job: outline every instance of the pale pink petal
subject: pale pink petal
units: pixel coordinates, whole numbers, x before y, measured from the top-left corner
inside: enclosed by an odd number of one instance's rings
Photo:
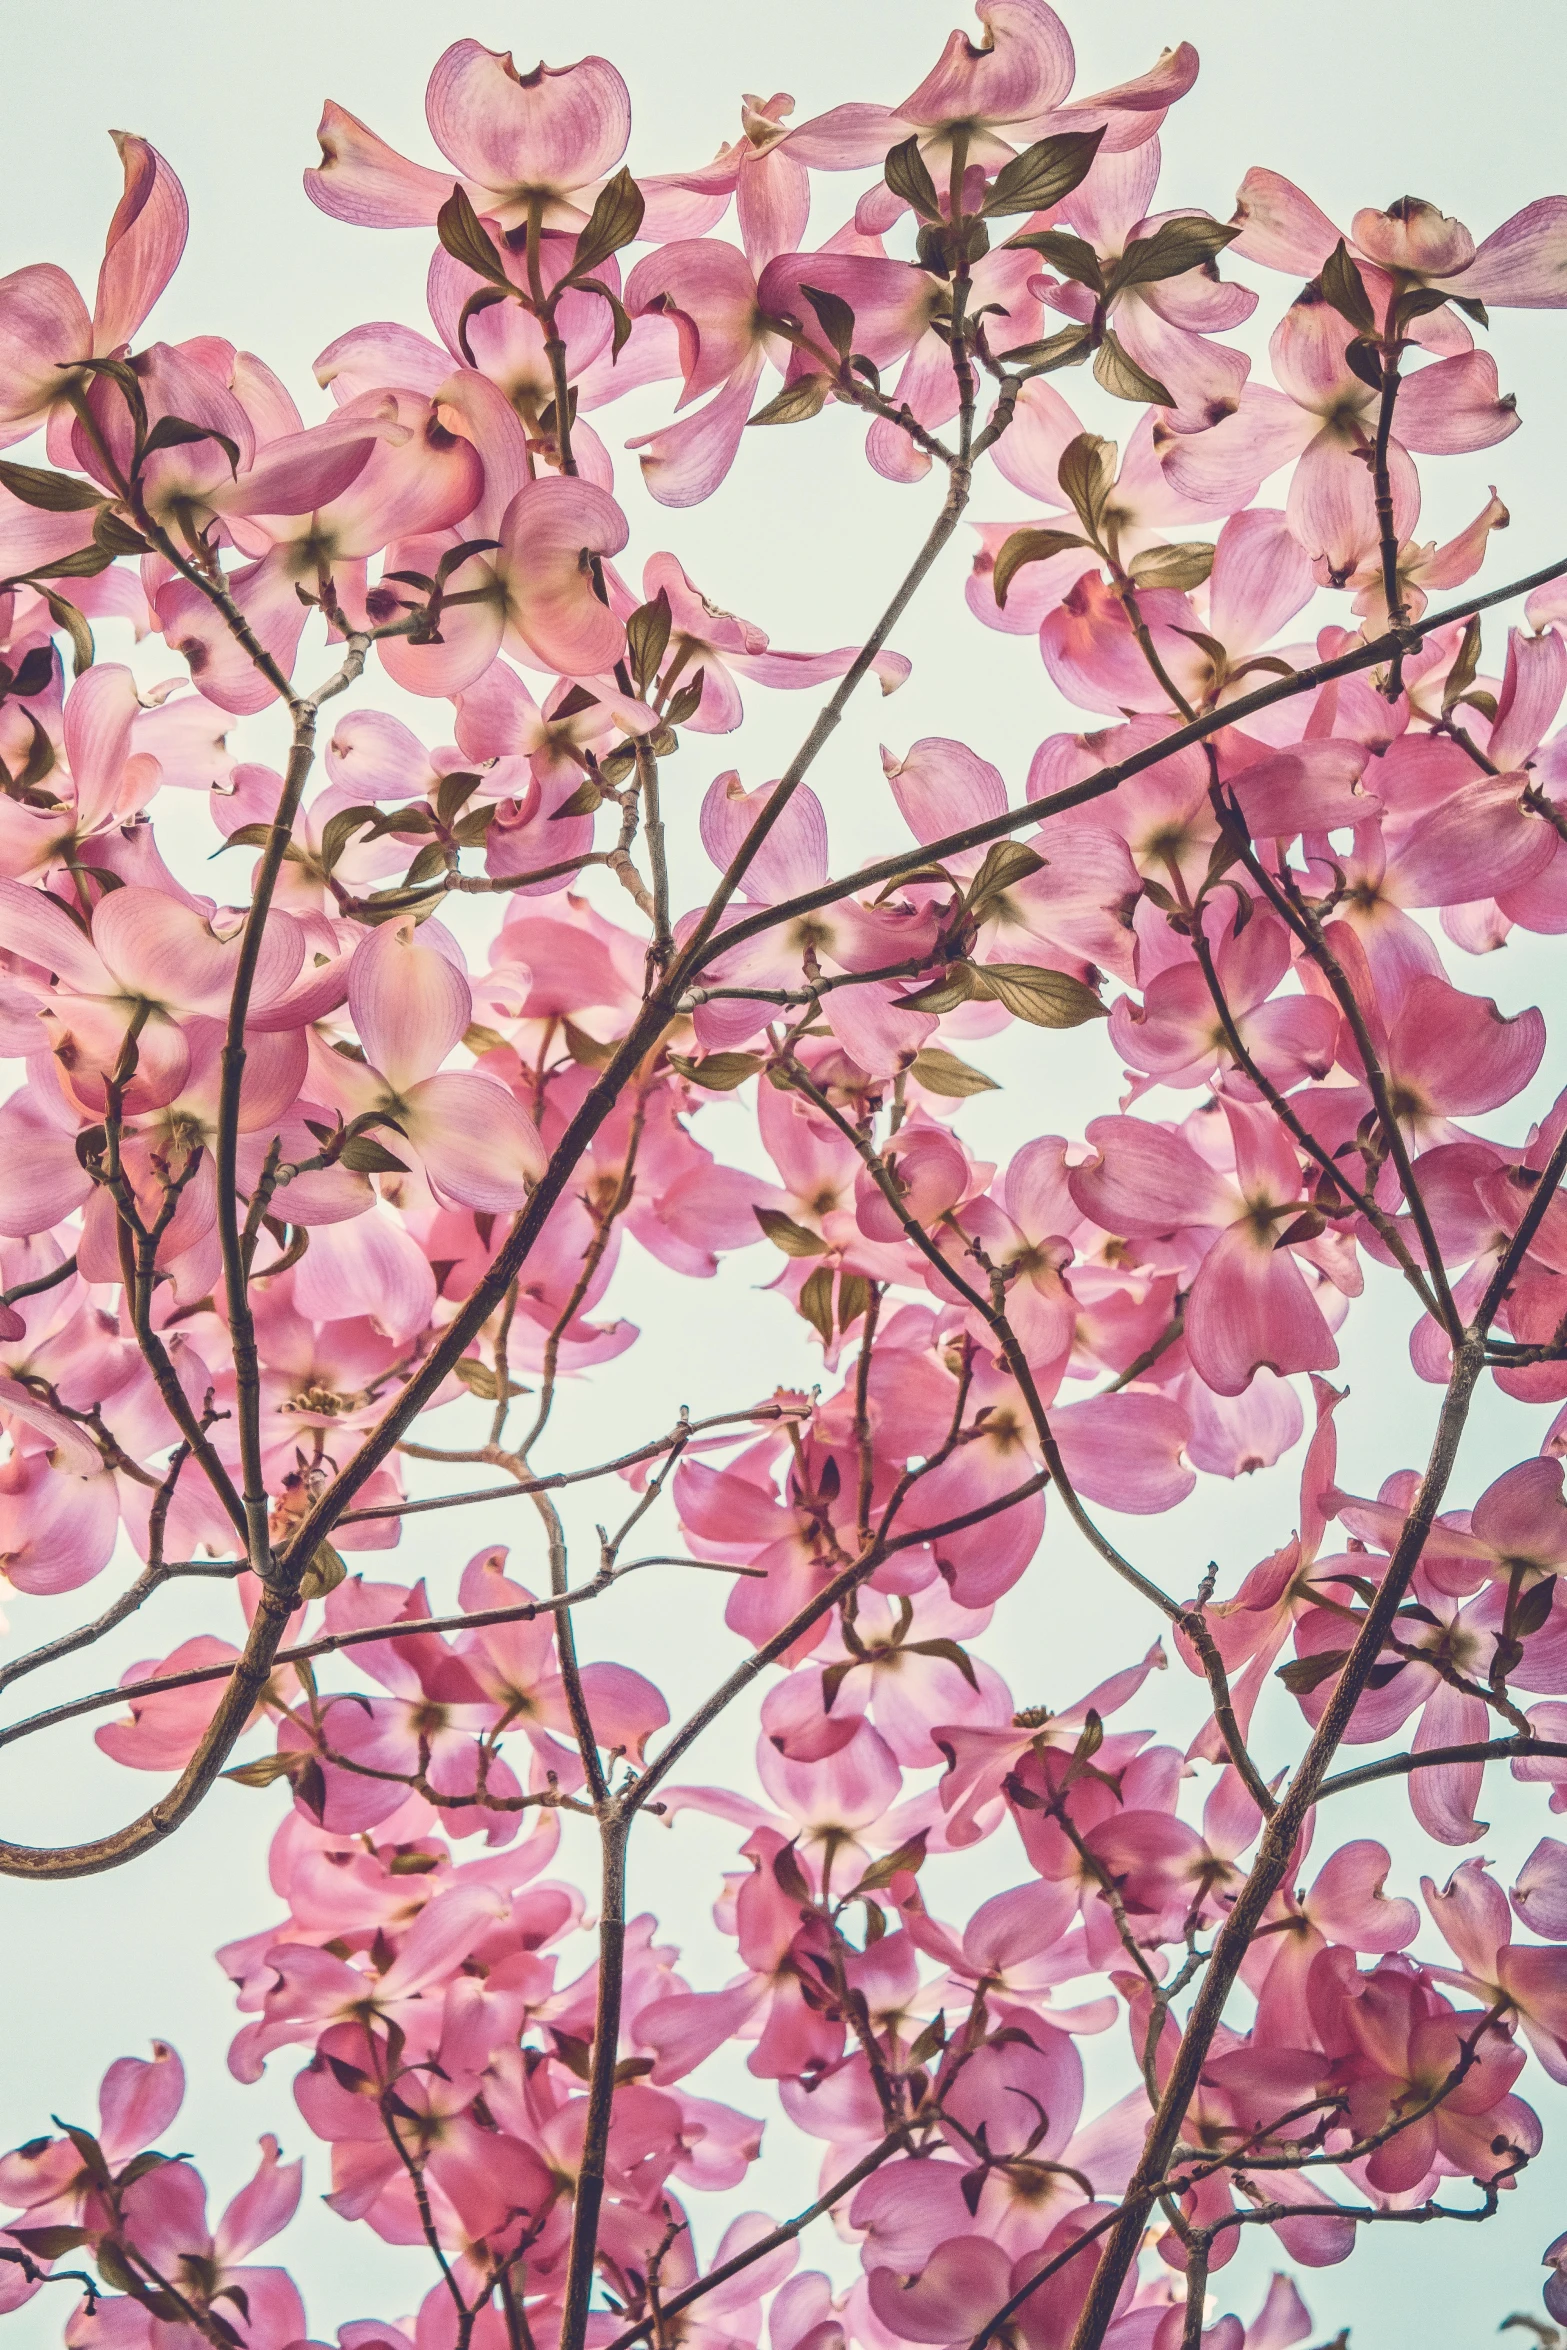
[[[124,192],[111,221],[97,287],[93,327],[95,352],[104,355],[131,341],[172,276],[183,252],[188,226],[188,208],[181,184],[163,158],[144,139],[116,131],[113,135],[124,169]]]
[[[532,1185],[543,1174],[548,1158],[533,1122],[509,1090],[474,1072],[428,1077],[404,1096],[404,1123],[409,1141],[437,1194],[461,1205],[493,1213],[523,1207]]]
[[[558,193],[582,188],[612,171],[625,151],[631,120],[630,100],[622,77],[610,62],[594,55],[566,68],[540,67],[519,76],[509,52],[495,53],[469,38],[449,46],[433,68],[426,94],[426,116],[435,141],[463,174],[496,191],[520,197],[527,191]]]
[[[306,194],[325,214],[354,225],[389,228],[432,224],[452,192],[452,176],[413,164],[392,149],[359,119],[328,99],[317,131],[323,161],[303,174]],[[400,382],[410,379],[398,376],[382,379]]]
[[[464,976],[445,957],[420,944],[412,918],[380,924],[357,947],[349,972],[348,999],[355,1026],[372,1066],[382,1072],[395,1094],[404,1094],[410,1085],[435,1073],[455,1046],[472,1020],[472,995]]]

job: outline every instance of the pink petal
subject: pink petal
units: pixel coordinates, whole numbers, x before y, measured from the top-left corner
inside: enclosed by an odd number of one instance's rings
[[[437,1194],[464,1206],[492,1212],[512,1211],[525,1205],[530,1187],[544,1173],[548,1156],[532,1121],[510,1091],[476,1072],[431,1077],[411,1088],[404,1098],[407,1136]]]
[[[465,175],[492,189],[520,196],[527,190],[557,193],[579,189],[613,171],[626,149],[631,119],[629,94],[616,68],[596,55],[564,68],[540,67],[519,76],[509,53],[492,52],[470,38],[452,43],[433,68],[426,94],[426,117],[437,144]]]
[[[328,99],[317,131],[323,162],[303,173],[306,193],[318,208],[332,217],[355,225],[386,228],[432,224],[452,192],[451,176],[413,164],[392,149],[356,117]],[[410,380],[400,375],[390,380]]]
[[[182,2106],[185,2084],[182,2063],[172,2046],[154,2040],[152,2061],[126,2057],[116,2060],[106,2071],[99,2091],[100,2143],[110,2162],[118,2165],[157,2141],[170,2126]]]
[[[1188,1303],[1185,1339],[1198,1374],[1221,1395],[1241,1394],[1259,1365],[1281,1374],[1334,1368],[1339,1360],[1337,1346],[1299,1265],[1289,1251],[1277,1249],[1242,1223],[1225,1231],[1203,1262]]]
[[[443,956],[420,944],[411,917],[377,926],[356,949],[349,972],[348,999],[353,1020],[372,1066],[381,1072],[396,1095],[405,1093],[410,1085],[435,1073],[459,1041],[472,1020],[472,995],[464,976]]]
[[[584,481],[549,476],[525,485],[508,506],[500,532],[510,561],[511,617],[532,654],[544,665],[570,675],[590,676],[611,670],[624,646],[623,626],[595,594],[584,555],[614,556],[625,546],[630,532],[620,508],[606,492]]]
[[[29,434],[58,396],[61,366],[90,354],[93,330],[81,297],[71,277],[53,264],[33,264],[0,278],[0,448]]]
[[[111,221],[97,287],[93,327],[95,352],[104,355],[131,341],[175,271],[185,246],[189,211],[181,184],[163,158],[144,139],[116,131],[113,136],[124,170],[124,192]]]

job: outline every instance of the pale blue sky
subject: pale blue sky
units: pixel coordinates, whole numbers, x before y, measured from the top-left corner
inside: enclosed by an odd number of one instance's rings
[[[322,97],[330,94],[420,161],[434,161],[421,114],[425,73],[442,45],[461,33],[557,64],[597,47],[626,71],[637,112],[632,166],[654,170],[703,161],[736,128],[739,91],[792,90],[802,117],[851,96],[894,101],[919,79],[959,11],[946,0],[796,0],[784,9],[727,0],[583,0],[564,11],[274,0],[267,6],[148,0],[133,10],[87,0],[70,11],[7,9],[0,100],[0,270],[52,258],[90,288],[118,181],[109,124],[149,135],[184,178],[194,214],[187,260],[152,324],[167,337],[214,331],[259,350],[318,414],[309,361],[336,333],[369,317],[423,322],[424,232],[375,237],[322,219],[299,190]],[[1261,162],[1300,180],[1333,217],[1414,191],[1484,230],[1561,181],[1560,98],[1567,48],[1561,0],[1376,12],[1352,0],[1103,0],[1068,11],[1085,90],[1125,78],[1183,36],[1203,52],[1202,79],[1167,125],[1161,198],[1227,213],[1243,170]],[[286,2055],[255,2090],[232,2084],[221,2061],[235,2018],[210,1949],[274,1915],[262,1867],[275,1799],[224,1787],[172,1847],[126,1875],[35,1893],[0,1885],[10,2011],[0,2039],[0,2143],[35,2133],[51,2108],[86,2118],[104,2062],[163,2033],[187,2056],[194,2087],[177,2137],[204,2161],[218,2202],[245,2176],[262,2128],[309,2155],[305,2212],[292,2240],[315,2336],[349,2316],[403,2313],[425,2286],[423,2257],[389,2251],[320,2209],[326,2160],[293,2111]],[[876,482],[843,418],[806,433],[753,436],[724,497],[686,517],[660,514],[623,469],[636,555],[672,545],[713,598],[756,618],[784,645],[838,644],[859,635],[921,529],[928,496]],[[958,618],[963,558],[956,552],[898,638],[916,665],[897,701],[858,707],[819,781],[843,856],[888,832],[874,746],[934,732],[966,735],[1019,786],[1034,743],[1065,719],[1030,648]],[[647,1331],[639,1347],[561,1407],[556,1459],[590,1458],[605,1424],[638,1433],[665,1422],[675,1389],[699,1410],[814,1369],[750,1255],[705,1292],[674,1284],[630,1251],[616,1302]],[[1424,2334],[1444,2347],[1484,2339],[1509,2309],[1538,2307],[1538,2250],[1563,2224],[1567,2161],[1541,2164],[1490,2230],[1382,2230],[1349,2268],[1303,2281],[1322,2336],[1352,2320],[1360,2344]],[[1526,427],[1503,448],[1427,470],[1426,534],[1447,535],[1498,485],[1515,515],[1490,576],[1523,572],[1567,545],[1567,470],[1559,452],[1567,318],[1502,314],[1491,340]],[[1048,1561],[1002,1620],[996,1653],[1024,1700],[1064,1701],[1151,1633],[1053,1527]],[[1072,1130],[1115,1095],[1099,1031],[1056,1040],[1012,1037],[975,1054],[1008,1082],[965,1126],[997,1155],[1040,1128]],[[1433,1398],[1408,1377],[1401,1301],[1354,1340],[1342,1481],[1360,1491],[1423,1450]],[[1294,1524],[1295,1469],[1235,1492],[1206,1484],[1174,1525],[1127,1532],[1184,1589],[1216,1553],[1229,1582]],[[0,1762],[0,1824],[9,1835],[88,1833],[129,1809],[143,1791],[71,1736]],[[705,1911],[732,1832],[690,1818],[667,1841],[649,1830],[637,1885],[706,1984],[732,1964]],[[644,1579],[603,1636],[694,1695],[722,1650],[692,1638],[712,1602]],[[756,693],[741,750],[748,784],[777,772],[809,714],[804,703]],[[439,1592],[470,1551],[509,1532],[499,1516],[473,1512],[454,1534],[421,1531],[388,1571],[429,1571]],[[1486,1410],[1456,1499],[1538,1442],[1544,1415]],[[1506,1005],[1560,998],[1537,942],[1457,976]],[[783,2210],[809,2197],[814,2161],[773,2128],[764,2174],[744,2200]],[[174,1606],[104,1653],[106,1679],[180,1635]],[[1515,1864],[1549,1822],[1505,1803],[1486,1851]],[[749,1771],[749,1729],[739,1723],[716,1738],[693,1775],[735,1780]],[[728,754],[722,744],[690,750],[671,811],[677,825]],[[658,388],[606,416],[611,447],[668,411]],[[60,2305],[45,2295],[11,2325],[18,2346],[56,2340]],[[702,1135],[722,1157],[743,1151],[742,1114],[721,1104],[704,1116]],[[770,2104],[735,2063],[712,2090],[757,2113]],[[1013,1859],[987,1847],[966,1869],[965,1889],[994,1887]],[[1266,2245],[1246,2255],[1250,2286],[1220,2298],[1250,2313],[1268,2262]],[[1120,2084],[1125,2043],[1086,2047],[1093,2071]],[[1172,1684],[1155,1701],[1178,1735],[1191,1694]],[[1559,2129],[1561,2098],[1535,2070],[1525,2087]],[[825,233],[847,208],[829,180],[815,218]],[[976,510],[1007,515],[1018,501],[997,482]],[[1420,1854],[1395,1796],[1389,1841]],[[44,1618],[24,1600],[9,1610],[21,1634]],[[694,894],[704,867],[688,855],[679,867]],[[1368,1805],[1343,1830],[1372,1828]]]

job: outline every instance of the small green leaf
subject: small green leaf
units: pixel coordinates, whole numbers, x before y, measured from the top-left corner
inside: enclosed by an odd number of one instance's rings
[[[1150,237],[1133,240],[1124,251],[1109,283],[1112,291],[1168,279],[1209,263],[1241,233],[1238,225],[1225,224],[1203,216],[1184,216],[1165,221]]]
[[[1102,533],[1108,502],[1115,483],[1118,457],[1117,444],[1087,430],[1074,437],[1063,450],[1057,466],[1057,483],[1090,537],[1097,541]]]
[[[1032,250],[1062,277],[1084,285],[1096,294],[1104,294],[1105,283],[1100,259],[1094,247],[1085,240],[1065,230],[1049,229],[1022,234],[1008,241],[1007,250]],[[1003,354],[1008,357],[1024,355],[1020,352]]]
[[[88,2230],[75,2226],[63,2224],[37,2227],[13,2227],[8,2230],[9,2235],[36,2259],[53,2262],[90,2241]]]
[[[940,202],[929,170],[920,151],[919,136],[915,135],[894,147],[885,158],[883,177],[888,188],[910,206],[920,219],[928,223],[939,224],[943,217]]]
[[[635,239],[644,219],[645,205],[643,194],[627,168],[621,167],[600,189],[589,220],[577,239],[571,272],[573,278],[580,279]]]
[[[807,1279],[802,1288],[797,1307],[799,1314],[808,1321],[822,1339],[824,1346],[831,1345],[834,1325],[833,1310],[833,1275],[827,1267],[818,1267]]]
[[[644,692],[657,674],[668,646],[672,623],[671,611],[667,590],[660,588],[657,597],[634,610],[625,623],[629,664],[639,692]]]
[[[1360,333],[1368,335],[1375,333],[1375,312],[1359,269],[1349,256],[1345,242],[1342,237],[1324,264],[1318,282],[1323,298]]]
[[[1276,1676],[1292,1694],[1298,1696],[1309,1693],[1321,1683],[1337,1674],[1347,1661],[1349,1651],[1339,1650],[1299,1656],[1277,1669]]]
[[[237,478],[240,452],[238,444],[229,436],[219,431],[173,415],[164,415],[153,425],[142,445],[141,454],[143,458],[161,451],[210,440],[219,445],[230,463],[231,474]]]
[[[866,1870],[853,1890],[858,1895],[886,1889],[898,1874],[916,1874],[926,1859],[926,1845],[929,1831],[921,1830],[894,1850],[875,1862]]]
[[[980,208],[985,216],[992,218],[1043,211],[1056,204],[1081,183],[1089,171],[1105,133],[1104,126],[1092,131],[1060,134],[1042,139],[1015,156],[998,172]]]
[[[705,666],[702,666],[672,695],[666,707],[665,718],[668,726],[677,727],[693,717],[700,707],[705,689]]]
[[[925,1090],[946,1098],[963,1099],[987,1090],[998,1090],[996,1082],[945,1048],[926,1046],[916,1054],[908,1072]]]
[[[408,1171],[406,1163],[400,1161],[370,1134],[351,1135],[339,1153],[339,1163],[351,1172],[362,1174],[399,1173]]]
[[[797,1223],[782,1211],[770,1208],[754,1207],[753,1212],[765,1236],[786,1255],[797,1258],[820,1256],[829,1253],[829,1245],[820,1235]]]
[[[450,255],[479,276],[488,280],[506,294],[515,292],[501,256],[463,188],[459,184],[437,214],[437,229],[440,243]]]
[[[748,419],[748,426],[783,425],[807,420],[819,414],[827,401],[830,389],[826,376],[815,374],[802,377],[787,386]]]
[[[670,1064],[682,1078],[706,1090],[730,1092],[758,1074],[765,1064],[763,1055],[740,1051],[710,1053],[697,1061],[673,1052],[666,1055]]]
[[[300,1581],[297,1594],[302,1602],[323,1598],[345,1580],[348,1571],[346,1563],[330,1543],[322,1543],[317,1548]]]
[[[1189,542],[1184,544],[1147,548],[1134,557],[1128,567],[1135,586],[1187,592],[1205,582],[1213,569],[1216,548],[1207,542]]]
[[[825,338],[841,360],[846,362],[852,352],[855,327],[855,314],[849,303],[836,293],[802,284],[801,291],[814,311]]]
[[[967,892],[966,909],[975,921],[983,920],[992,907],[1009,889],[1044,868],[1045,860],[1037,851],[1014,839],[1006,838],[991,845]]]
[[[44,588],[43,593],[55,626],[64,630],[71,640],[73,660],[73,676],[78,677],[94,664],[95,646],[91,630],[84,614],[68,600]]]
[[[73,476],[0,458],[0,485],[24,503],[37,509],[53,512],[85,511],[106,503],[105,493],[94,483]]]
[[[1094,359],[1094,374],[1101,387],[1117,398],[1169,408],[1176,406],[1175,397],[1160,381],[1147,374],[1127,353],[1115,334],[1107,327]]]
[[[1108,1017],[1106,1006],[1086,983],[1068,974],[1026,964],[987,964],[975,967],[975,976],[985,994],[1002,1004],[1013,1016],[1033,1025],[1055,1029],[1074,1028],[1092,1019]]]
[[[996,555],[991,578],[992,590],[998,607],[1004,608],[1011,583],[1020,569],[1034,563],[1047,560],[1070,549],[1083,549],[1089,544],[1080,535],[1058,529],[1026,528],[1011,534]]]
[[[604,795],[599,784],[591,774],[585,776],[565,802],[551,813],[549,821],[553,822],[593,814],[602,802]]]

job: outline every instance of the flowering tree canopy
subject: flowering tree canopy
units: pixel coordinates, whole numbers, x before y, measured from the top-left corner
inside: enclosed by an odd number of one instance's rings
[[[93,302],[49,262],[1,279],[0,1047],[26,1070],[0,1112],[0,1565],[18,1601],[83,1592],[78,1625],[0,1663],[0,1690],[83,1655],[178,1583],[198,1629],[121,1680],[9,1718],[0,1747],[79,1717],[111,1761],[159,1782],[147,1808],[82,1844],[0,1841],[0,1872],[38,1883],[122,1867],[168,1840],[225,1775],[276,1805],[272,1920],[218,1953],[237,1991],[236,2077],[287,2064],[341,2217],[430,2256],[422,2306],[340,2328],[344,2350],[1285,2350],[1312,2322],[1282,2270],[1249,2325],[1222,2310],[1224,2264],[1260,2228],[1289,2269],[1341,2263],[1373,2228],[1488,2218],[1518,2189],[1567,2066],[1567,1843],[1543,1834],[1507,1889],[1477,1847],[1488,1771],[1567,1808],[1567,1104],[1518,1110],[1548,1053],[1541,1011],[1501,1012],[1470,967],[1512,933],[1567,934],[1567,560],[1481,589],[1498,495],[1446,543],[1420,538],[1422,461],[1492,448],[1520,425],[1488,345],[1493,312],[1567,306],[1567,196],[1537,199],[1482,236],[1414,196],[1337,224],[1277,172],[1249,169],[1228,222],[1160,190],[1160,126],[1198,71],[1185,45],[1115,89],[1078,95],[1069,35],[1045,0],[986,0],[908,95],[816,115],[755,95],[712,162],[632,175],[630,95],[607,59],[533,69],[460,38],[430,73],[423,160],[329,101],[307,196],[338,223],[432,231],[427,324],[352,322],[319,356],[312,422],[264,360],[214,335],[144,341],[188,220],[172,166],[132,135]],[[109,2067],[96,2130],[60,2125],[0,2160],[0,2312],[64,2284],[69,2350],[300,2350],[301,2294],[263,2255],[302,2192],[275,2139],[219,2219],[172,2132],[185,2080],[167,2044]],[[784,651],[692,579],[656,514],[719,496],[750,427],[863,428],[869,465],[908,493],[901,583],[850,646]],[[638,1339],[605,1305],[626,1239],[692,1282],[746,1248],[822,1364],[809,1390],[728,1370],[728,1409],[616,1432],[590,1460],[551,1447],[558,1395]],[[904,683],[898,624],[916,595],[956,598],[960,556],[972,621],[1023,638],[1080,719],[1010,779],[961,738],[930,735],[828,782],[820,758],[852,696]],[[976,1646],[1069,1527],[1148,1617],[1120,1670],[1053,1712]],[[1338,1331],[1380,1304],[1432,1396],[1426,1457],[1356,1494],[1337,1483]],[[1060,1031],[1098,1021],[1101,1113],[989,1163],[964,1139],[976,1041],[1018,1027],[1043,1102]],[[716,1814],[734,1863],[712,1887],[733,1973],[688,1980],[666,1916],[627,1915],[627,1848]],[[1189,1576],[1131,1526],[1300,1448],[1270,1555]],[[663,1577],[709,1688],[683,1719],[615,1642],[616,1586]],[[689,779],[754,698],[800,689],[810,714],[781,777]],[[821,2192],[804,2210],[707,2222],[759,2162],[764,2127],[821,2141]],[[1331,1797],[1372,1786],[1435,1847],[1417,1904],[1380,1839],[1336,1839]],[[731,1709],[757,1732],[751,1790],[703,1782],[703,1735]],[[1478,1397],[1519,1458],[1486,1484],[1461,1453]],[[466,1552],[464,1508],[525,1498],[514,1545]],[[701,2067],[745,2046],[757,2114],[705,2093]],[[719,1096],[753,1121],[743,1166],[701,1138]],[[834,860],[847,794],[882,826],[881,854]],[[1090,2093],[1078,2040],[1102,2033],[1123,2059],[1117,2094]],[[663,421],[625,443],[603,411],[652,386]],[[585,1559],[556,1496],[588,1486],[604,1521]],[[991,1888],[968,1916],[958,1855],[987,1843]],[[1546,2250],[1546,2307],[1567,2322],[1567,2236]],[[1232,337],[1271,298],[1266,372]]]

